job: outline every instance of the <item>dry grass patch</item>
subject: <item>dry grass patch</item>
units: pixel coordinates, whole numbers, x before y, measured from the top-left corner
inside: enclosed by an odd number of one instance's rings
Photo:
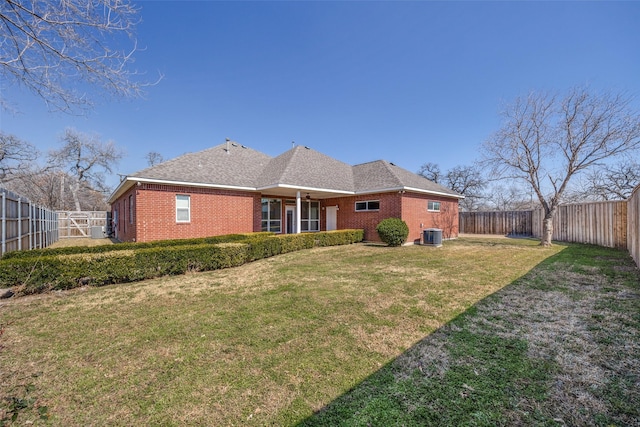
[[[105,238],[98,239],[88,238],[67,238],[65,239],[61,239],[47,247],[52,248],[77,247],[89,247],[105,245],[111,245],[117,242],[115,239]]]

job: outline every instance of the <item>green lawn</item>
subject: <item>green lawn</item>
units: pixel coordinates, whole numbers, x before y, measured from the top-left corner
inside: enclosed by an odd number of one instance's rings
[[[14,415],[17,424],[88,425],[343,425],[347,426],[428,425],[487,425],[639,424],[640,275],[626,252],[580,245],[537,246],[537,241],[505,239],[461,239],[437,248],[414,246],[391,248],[363,244],[306,250],[262,260],[238,268],[118,285],[27,297],[0,302],[0,417],[8,424]]]

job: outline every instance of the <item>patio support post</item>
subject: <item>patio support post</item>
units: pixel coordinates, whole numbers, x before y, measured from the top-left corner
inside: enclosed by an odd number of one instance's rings
[[[301,202],[300,191],[297,191],[296,196],[296,234],[297,234],[301,233]]]

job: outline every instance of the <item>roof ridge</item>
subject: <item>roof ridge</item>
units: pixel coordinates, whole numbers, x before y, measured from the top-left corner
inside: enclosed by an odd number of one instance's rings
[[[367,162],[360,163],[353,165],[353,167],[360,166],[361,166],[378,162],[385,161],[381,159],[377,159],[375,160],[374,160]]]
[[[380,161],[384,164],[387,170],[391,173],[398,183],[399,184],[404,187],[406,184],[402,178],[397,172],[394,168],[398,168],[395,164],[386,160],[382,159]]]
[[[288,150],[281,154],[283,155],[288,153],[291,152],[290,156],[287,159],[281,175],[280,176],[281,178],[287,175],[288,172],[290,171],[294,164],[294,159],[299,156],[298,152],[299,153],[301,149],[311,149],[309,148],[298,145]]]

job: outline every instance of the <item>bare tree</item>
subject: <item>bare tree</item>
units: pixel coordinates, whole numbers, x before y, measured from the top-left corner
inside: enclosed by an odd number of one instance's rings
[[[579,185],[580,189],[574,192],[576,196],[582,199],[593,200],[624,200],[630,197],[635,187],[640,185],[640,163],[633,160],[627,159],[623,161],[612,165],[606,165],[600,168],[590,171],[581,181]]]
[[[74,129],[67,129],[61,140],[64,145],[59,150],[53,151],[49,154],[50,163],[68,172],[71,182],[69,186],[77,212],[81,210],[80,196],[81,190],[94,190],[107,192],[108,188],[104,182],[104,173],[112,173],[112,168],[122,158],[123,154],[113,141],[102,142],[99,137],[78,132]]]
[[[14,175],[13,179],[8,183],[7,188],[37,204],[53,210],[77,210],[72,192],[75,181],[74,177],[59,169],[48,167],[36,167],[28,171]],[[77,196],[81,210],[106,210],[107,206],[104,193],[100,192],[86,184],[81,187]]]
[[[621,94],[594,93],[576,87],[561,98],[533,92],[527,98],[518,98],[512,105],[508,106],[503,114],[505,121],[503,127],[484,144],[485,160],[493,166],[493,173],[500,176],[525,181],[533,191],[544,210],[542,245],[551,245],[553,226],[552,218],[572,178],[581,172],[586,171],[598,165],[603,161],[640,148],[640,115],[630,108],[631,99]]]
[[[140,95],[141,89],[146,84],[137,81],[138,73],[130,68],[137,47],[133,32],[138,22],[138,9],[128,0],[3,0],[0,6],[0,74],[3,81],[11,81],[25,87],[43,99],[52,110],[72,111],[77,107],[86,108],[92,105],[85,91],[77,89],[80,82],[103,88],[107,92],[117,96],[132,97]],[[124,51],[118,47],[124,44],[128,46]]]
[[[148,165],[151,167],[155,165],[163,162],[164,160],[163,156],[159,153],[154,151],[152,151],[148,153],[145,157],[147,160]]]
[[[438,164],[430,162],[423,164],[418,172],[418,174],[436,183],[441,183],[442,173],[440,168]]]
[[[487,190],[484,195],[482,209],[505,211],[532,210],[538,207],[537,198],[534,201],[532,190],[523,189],[522,187],[511,183],[504,185],[500,183],[494,183],[487,188]]]
[[[0,131],[0,182],[5,182],[11,180],[13,176],[27,170],[33,162],[37,159],[38,153],[37,149],[29,143],[20,139],[15,136]]]
[[[418,174],[432,181],[445,186],[456,192],[465,196],[460,203],[461,208],[468,211],[474,210],[477,208],[479,200],[483,197],[482,190],[487,186],[487,181],[483,176],[480,170],[477,166],[456,166],[444,173],[441,172],[439,165],[430,162],[422,165]]]
[[[57,182],[51,172],[34,164],[29,168],[13,174],[10,181],[5,184],[6,188],[15,193],[27,198],[32,202],[51,209],[58,209],[58,193],[50,190],[55,188]]]
[[[479,201],[483,196],[481,191],[487,186],[487,181],[482,175],[478,168],[473,166],[457,166],[446,172],[446,186],[466,197],[460,201],[460,205],[464,210],[471,211],[476,209]]]

